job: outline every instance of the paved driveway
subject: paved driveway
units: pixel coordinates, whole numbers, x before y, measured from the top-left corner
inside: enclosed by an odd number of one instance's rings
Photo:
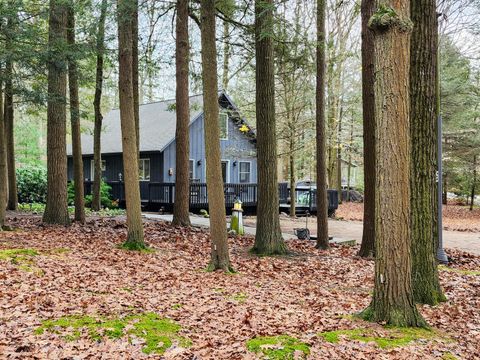
[[[444,230],[443,234],[444,244],[445,248],[455,248],[475,254],[480,255],[480,233],[449,231]],[[362,238],[363,226],[362,222],[352,221],[329,220],[329,234],[333,237],[335,242],[341,242],[353,240],[360,244]],[[194,226],[209,226],[209,219],[198,216],[191,216],[191,221]],[[151,219],[157,219],[167,221],[171,221],[173,216],[169,214],[164,215],[149,213],[145,213],[144,216]],[[290,228],[283,228],[283,238],[288,239],[295,238]],[[249,221],[250,226],[245,227],[246,233],[254,235],[255,231],[254,223]],[[315,228],[315,224],[308,226],[311,230]]]

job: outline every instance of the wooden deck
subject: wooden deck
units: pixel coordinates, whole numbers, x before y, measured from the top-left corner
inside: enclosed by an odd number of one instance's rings
[[[175,183],[151,182],[144,182],[140,183],[141,191],[142,204],[145,209],[152,211],[157,211],[160,209],[167,211],[172,211],[175,200]],[[232,210],[235,199],[240,199],[245,210],[252,212],[256,211],[258,195],[257,184],[252,184],[224,183],[225,204],[227,211]],[[202,209],[208,210],[208,195],[206,183],[190,183],[190,210],[195,211]],[[307,196],[303,198],[301,203],[296,204],[298,215],[307,212],[312,213],[316,213],[316,190],[313,189],[308,192]],[[290,190],[287,183],[279,183],[279,210],[289,212],[289,204]],[[117,199],[122,207],[125,205],[124,188],[124,183],[119,181],[107,181],[111,188],[111,194],[112,198]],[[338,194],[336,190],[328,190],[329,213],[334,212],[338,206]],[[93,186],[93,182],[89,181],[85,181],[85,195],[91,194]]]

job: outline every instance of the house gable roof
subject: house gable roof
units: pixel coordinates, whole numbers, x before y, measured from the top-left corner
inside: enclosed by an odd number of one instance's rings
[[[176,125],[175,99],[168,100],[140,105],[139,109],[140,123],[140,152],[162,151],[175,139]],[[101,138],[101,154],[122,153],[122,145],[120,115],[119,109],[113,109],[104,117],[103,122]],[[190,124],[200,119],[203,112],[203,95],[198,95],[190,96]],[[93,123],[90,127],[81,137],[83,155],[93,155]],[[230,114],[242,123],[246,122],[240,118],[237,109],[230,98],[222,91],[219,95],[219,101],[223,106],[227,105],[236,114]],[[70,143],[67,146],[67,154],[72,156],[72,147]],[[253,130],[249,126],[249,134],[251,138],[254,138]],[[224,104],[225,100],[228,104]]]

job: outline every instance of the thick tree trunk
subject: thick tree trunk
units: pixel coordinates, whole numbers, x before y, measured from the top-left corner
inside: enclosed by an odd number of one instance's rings
[[[107,0],[102,0],[101,9],[98,25],[96,44],[96,76],[94,102],[94,171],[92,204],[91,206],[94,211],[99,211],[101,207],[101,182],[102,178],[101,141],[101,134],[103,117],[101,111],[101,102],[103,82],[104,45],[105,31],[105,23],[107,8]]]
[[[258,189],[257,227],[253,252],[264,255],[284,254],[288,251],[282,236],[279,219],[279,199],[278,190],[276,124],[275,117],[274,55],[273,50],[273,0],[255,0],[255,35],[256,69],[256,108],[257,132]]]
[[[374,40],[375,52],[375,80],[374,84],[375,98],[376,150],[376,179],[375,196],[376,206],[375,225],[376,241],[375,282],[373,300],[370,306],[363,314],[366,319],[395,326],[425,326],[426,324],[417,310],[413,296],[411,266],[410,201],[410,185],[409,181],[410,161],[409,119],[410,115],[409,81],[410,47],[410,35],[412,24],[409,18],[410,12],[410,1],[400,0],[376,0],[377,10],[371,18],[369,25],[375,32]]]
[[[133,105],[135,124],[136,141],[137,153],[138,161],[140,157],[140,135],[139,102],[139,63],[138,42],[138,38],[139,34],[138,29],[138,0],[129,0],[132,2],[131,6],[133,6],[132,21],[132,28],[131,26],[132,34],[132,74],[133,96]]]
[[[374,257],[375,251],[375,183],[376,179],[375,160],[375,128],[374,109],[375,105],[374,100],[374,35],[372,30],[368,28],[368,23],[374,11],[375,0],[362,0],[361,7],[362,29],[362,93],[363,115],[363,133],[364,155],[364,207],[363,230],[362,241],[359,256],[366,258]]]
[[[67,5],[64,1],[50,0],[49,31],[48,47],[50,55],[48,65],[48,94],[47,117],[47,198],[46,207],[43,216],[43,222],[53,224],[70,225],[67,203],[67,166],[66,143],[66,92],[67,70],[67,60],[65,52],[65,45],[67,41]]]
[[[188,23],[188,0],[177,0],[176,37],[176,113],[177,120],[176,125],[176,166],[175,189],[175,199],[172,224],[183,226],[190,226],[189,209],[190,188],[189,165],[189,154],[190,150],[189,137],[189,124],[190,120],[189,101],[189,46]]]
[[[70,114],[72,137],[73,170],[74,174],[74,202],[75,210],[74,219],[81,223],[85,222],[83,171],[83,166],[81,140],[80,115],[78,91],[78,73],[76,61],[74,55],[69,57],[68,64],[68,77],[70,101]],[[71,53],[75,51],[75,21],[74,4],[72,0],[68,10],[67,23],[67,39],[69,47]]]
[[[411,203],[412,285],[415,299],[418,303],[434,305],[441,301],[446,300],[442,292],[439,281],[436,256],[438,239],[436,218],[438,209],[436,176],[437,164],[437,93],[436,89],[437,65],[438,29],[436,10],[436,0],[411,0],[411,16],[414,26],[411,38],[410,91],[411,107],[410,118],[411,156],[410,177]]]
[[[16,176],[15,155],[14,130],[14,110],[13,97],[14,93],[13,86],[13,62],[11,57],[7,57],[5,64],[5,86],[4,115],[6,143],[7,159],[8,187],[8,199],[7,208],[10,210],[16,210],[18,206],[18,202]],[[13,52],[13,46],[15,46],[13,37],[15,32],[16,16],[12,14],[8,16],[5,46],[7,52]]]
[[[316,167],[317,187],[317,240],[316,247],[320,249],[327,249],[329,246],[328,229],[328,213],[327,190],[326,180],[327,174],[325,152],[326,152],[325,113],[325,49],[326,45],[325,40],[325,21],[326,5],[325,0],[317,0],[317,42],[316,51],[317,61],[316,68],[317,72],[316,81],[316,153],[317,163]]]
[[[215,0],[201,0],[201,49],[203,88],[205,143],[208,197],[210,216],[211,250],[211,260],[209,266],[209,270],[216,270],[231,271],[231,267],[228,248],[225,205],[221,164],[218,93],[217,60],[217,54],[215,36]]]
[[[126,207],[127,213],[127,224],[128,230],[127,239],[123,246],[128,249],[135,250],[140,250],[145,248],[143,228],[141,213],[141,203],[139,183],[138,160],[138,153],[135,118],[135,108],[132,65],[133,61],[132,50],[132,18],[136,10],[134,5],[128,0],[117,0],[118,20],[119,68],[119,90],[120,110],[122,141],[123,165],[124,170]]]
[[[471,194],[470,211],[473,211],[475,196],[476,192],[477,172],[477,157],[475,154],[473,157],[473,178],[471,190]]]
[[[3,108],[3,100],[4,96],[3,91],[3,85],[1,80],[3,77],[3,72],[0,67],[0,232],[2,230],[5,224],[6,209],[7,203],[8,194],[7,175],[7,157],[6,153],[5,132],[5,128],[3,111],[1,111]]]

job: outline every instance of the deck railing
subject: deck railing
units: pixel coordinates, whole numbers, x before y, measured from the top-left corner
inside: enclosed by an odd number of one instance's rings
[[[142,202],[158,207],[172,208],[175,201],[175,183],[149,182],[147,191],[142,191]],[[245,207],[257,207],[258,193],[257,184],[229,183],[225,183],[224,187],[225,205],[227,209],[232,208],[235,200],[240,199]],[[208,195],[206,183],[191,182],[190,185],[190,207],[193,209],[208,209]],[[105,181],[111,188],[111,197],[121,202],[125,202],[124,187],[124,182],[116,181]],[[290,197],[290,190],[287,183],[279,183],[279,204],[288,204]],[[327,190],[329,210],[338,208],[338,194],[336,190]],[[308,208],[312,211],[316,211],[316,189],[311,189],[309,195]],[[93,186],[93,181],[85,181],[85,195],[92,194]]]

